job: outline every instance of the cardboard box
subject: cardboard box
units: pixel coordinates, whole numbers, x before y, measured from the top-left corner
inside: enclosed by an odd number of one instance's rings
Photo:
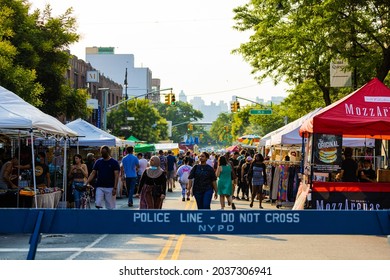
[[[390,170],[386,169],[378,169],[377,172],[377,182],[390,182]]]

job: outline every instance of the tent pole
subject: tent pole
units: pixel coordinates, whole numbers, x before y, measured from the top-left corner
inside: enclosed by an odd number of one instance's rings
[[[38,208],[37,201],[37,193],[36,178],[35,173],[36,175],[35,166],[35,162],[34,147],[34,143],[33,132],[31,129],[30,133],[31,143],[32,162],[32,174],[34,189],[34,193],[35,193],[34,197],[35,203],[35,208]]]
[[[304,134],[302,134],[302,138],[301,151],[301,161],[300,172],[303,176],[304,172],[304,164],[305,160],[304,162],[305,152],[305,142],[304,138],[305,140]]]
[[[20,129],[18,132],[18,163],[19,167],[18,168],[18,184],[17,201],[17,208],[19,208],[20,198],[20,187],[19,185],[21,181],[20,178],[20,162],[21,150],[20,133]]]
[[[63,176],[63,180],[64,198],[64,202],[66,205],[67,199],[67,163],[67,139],[65,136],[64,150],[64,163]]]
[[[385,146],[383,140],[381,142],[383,151],[384,151],[386,159],[386,163],[388,167],[386,168],[389,169],[389,164],[388,166],[389,159],[387,151]]]

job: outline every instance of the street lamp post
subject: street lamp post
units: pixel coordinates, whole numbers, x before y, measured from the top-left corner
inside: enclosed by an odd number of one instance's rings
[[[103,102],[103,125],[102,127],[105,132],[107,128],[107,99],[109,88],[98,88],[98,90],[103,92],[102,100]]]

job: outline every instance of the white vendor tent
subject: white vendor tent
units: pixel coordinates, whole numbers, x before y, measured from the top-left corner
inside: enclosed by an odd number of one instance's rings
[[[369,138],[343,138],[342,141],[343,146],[346,147],[367,147],[374,148],[375,146],[375,139]]]
[[[314,116],[321,108],[318,108],[300,118],[282,127],[282,129],[278,132],[272,135],[271,136],[270,144],[271,146],[278,145],[298,145],[302,143],[302,138],[299,134],[299,130],[303,122],[308,119]]]
[[[0,114],[1,118],[0,125],[1,129],[21,129],[26,130],[30,134],[31,142],[32,144],[34,141],[34,134],[36,133],[45,136],[53,136],[57,138],[78,136],[77,133],[63,124],[55,118],[43,112],[22,99],[14,93],[0,86],[0,96],[1,100],[0,107]],[[33,175],[35,172],[34,145],[31,145],[32,161],[32,165]],[[33,176],[34,185],[34,189],[36,193],[36,185],[35,176]],[[66,167],[66,163],[64,166],[64,174],[67,174]],[[66,177],[65,175],[63,185],[66,186]],[[37,199],[35,195],[35,204],[37,208]],[[65,148],[65,154],[64,158],[66,158],[66,145]]]
[[[155,147],[155,151],[158,152],[160,150],[166,151],[171,150],[174,154],[178,154],[179,152],[179,144],[177,143],[156,143],[152,145],[156,146]]]
[[[272,135],[268,145],[272,146],[281,146],[298,145],[302,145],[302,138],[299,133],[299,130],[302,124],[307,120],[314,117],[322,108],[317,108],[304,116],[282,127],[282,130]],[[348,147],[375,147],[375,139],[361,138],[343,138],[343,146]]]
[[[106,145],[111,147],[115,146],[134,145],[135,143],[131,141],[126,140],[122,140],[117,137],[110,134],[89,123],[86,121],[79,118],[79,119],[73,121],[65,125],[73,130],[77,132],[79,136],[78,141],[78,145],[83,146],[89,146],[89,147]]]
[[[21,121],[23,118],[31,121],[31,128],[40,132],[45,135],[66,136],[77,136],[77,133],[72,130],[63,124],[55,118],[49,115],[44,113],[40,110],[25,101],[14,93],[0,86],[0,96],[1,100],[0,107],[1,111],[9,111],[9,122],[12,116],[17,116],[17,119],[14,119],[14,123],[15,122]],[[15,129],[22,128],[27,128],[25,127],[20,127],[21,125],[19,123],[19,127],[14,127]]]
[[[274,135],[279,132],[283,130],[284,127],[282,127],[270,132],[262,137],[259,142],[258,146],[261,147],[269,147],[272,135]]]
[[[0,129],[28,129],[32,128],[32,122],[31,120],[24,117],[16,114],[4,107],[3,104],[0,104]]]

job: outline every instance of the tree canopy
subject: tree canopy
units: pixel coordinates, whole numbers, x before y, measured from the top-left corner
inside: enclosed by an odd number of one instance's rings
[[[25,0],[0,0],[0,85],[16,93],[26,101],[53,116],[81,117],[87,115],[86,101],[88,97],[86,91],[73,89],[66,77],[66,72],[69,67],[69,62],[71,55],[68,50],[69,45],[78,41],[79,36],[76,32],[76,21],[72,14],[72,9],[70,8],[57,17],[52,16],[50,5],[47,5],[43,11],[37,10],[30,12],[30,4]]]
[[[325,1],[309,0],[305,1],[289,0],[253,0],[246,4],[234,9],[236,25],[233,27],[240,31],[250,31],[251,35],[249,40],[233,51],[237,54],[241,54],[252,67],[252,72],[260,81],[266,77],[272,77],[276,83],[284,80],[294,86],[301,85],[291,92],[300,96],[304,88],[307,94],[309,89],[317,96],[321,96],[323,101],[323,105],[328,105],[338,99],[340,95],[350,91],[350,89],[341,90],[330,87],[330,76],[329,72],[330,62],[336,59],[346,60],[354,75],[354,83],[355,87],[361,86],[375,76],[384,81],[390,69],[390,8],[388,1],[378,0],[348,0],[344,1],[334,0]],[[316,97],[315,103],[321,101]]]
[[[186,102],[176,101],[174,105],[168,105],[161,103],[156,104],[157,109],[162,118],[164,118],[168,121],[172,121],[172,135],[171,139],[177,143],[183,141],[183,137],[187,132],[187,125],[192,122],[195,122],[203,118],[203,114],[198,110],[194,109],[192,105]],[[199,130],[199,127],[193,126],[194,131]]]
[[[167,123],[165,119],[160,116],[159,112],[155,107],[150,105],[149,100],[145,99],[133,99],[126,102],[127,104],[127,113],[125,104],[119,105],[116,109],[109,112],[107,119],[107,128],[115,135],[119,137],[127,138],[132,135],[141,140],[150,143],[155,143],[168,138],[167,131]],[[126,117],[134,117],[134,120],[127,120]]]

